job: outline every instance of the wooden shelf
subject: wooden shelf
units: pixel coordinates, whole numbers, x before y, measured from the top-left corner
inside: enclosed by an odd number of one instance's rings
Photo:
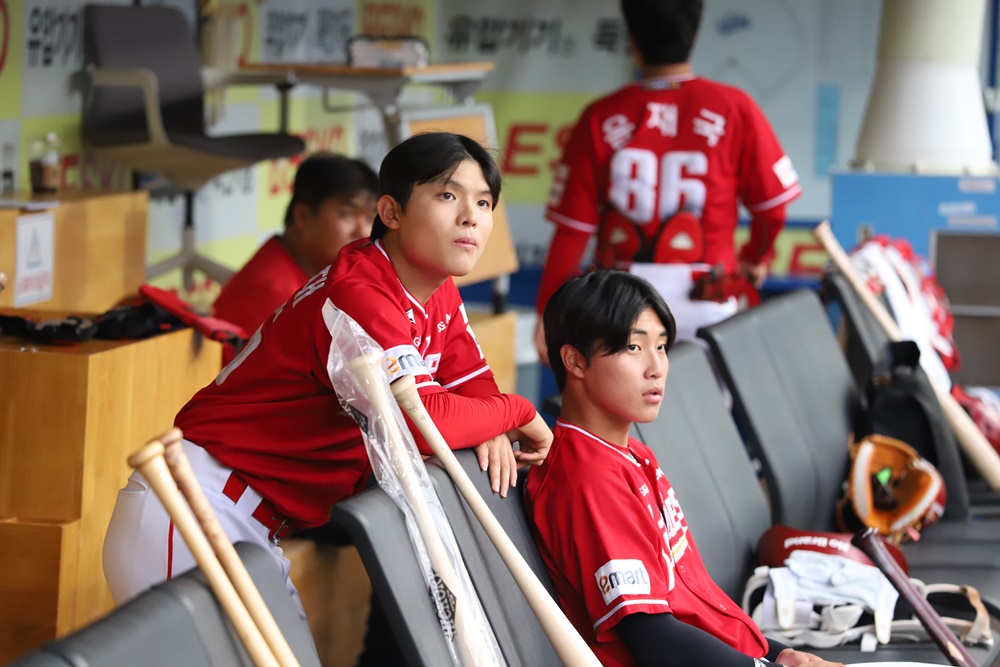
[[[125,296],[136,293],[145,278],[146,233],[148,214],[148,194],[144,192],[93,192],[77,190],[67,190],[51,196],[32,197],[24,193],[23,198],[48,201],[56,198],[60,204],[50,210],[53,216],[53,286],[51,299],[32,305],[52,310],[76,310],[99,313],[114,307]],[[0,270],[7,274],[8,286],[0,295],[0,307],[11,307],[15,305],[17,254],[17,219],[37,212],[12,209],[0,209]]]
[[[221,365],[221,346],[186,328],[143,340],[129,341],[92,341],[72,347],[49,346],[8,336],[0,337],[0,414],[4,414],[0,440],[0,539],[11,548],[0,549],[0,664],[100,617],[113,607],[101,564],[102,544],[118,492],[130,474],[125,458],[151,438],[171,427],[175,414],[196,391],[213,380]],[[46,317],[61,317],[65,312],[49,312]]]

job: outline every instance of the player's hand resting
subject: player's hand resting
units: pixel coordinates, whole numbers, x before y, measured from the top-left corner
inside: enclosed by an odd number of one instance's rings
[[[752,283],[758,289],[763,285],[768,273],[768,266],[764,263],[752,263],[745,260],[740,260],[739,264],[740,270]]]
[[[519,449],[514,453],[519,468],[529,465],[539,465],[544,461],[553,441],[553,433],[540,414],[536,412],[532,420],[518,428],[510,431],[507,435],[511,442],[519,442]]]
[[[473,448],[474,449],[481,469],[489,473],[491,489],[505,499],[510,486],[516,486],[517,470],[517,465],[510,439],[503,433]]]
[[[776,659],[776,662],[787,667],[846,667],[841,663],[826,661],[813,654],[797,650],[790,648],[786,648],[779,653]]]

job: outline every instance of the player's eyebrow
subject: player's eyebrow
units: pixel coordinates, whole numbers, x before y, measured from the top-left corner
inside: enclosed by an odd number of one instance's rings
[[[631,334],[636,335],[647,335],[648,332],[645,329],[634,328],[631,330]],[[662,330],[658,337],[661,338],[666,338],[667,334],[666,330]]]
[[[449,176],[436,181],[445,187],[453,187],[468,191],[468,187],[460,181],[454,179]],[[492,192],[489,188],[485,188],[476,193],[479,196],[488,196],[492,197]]]

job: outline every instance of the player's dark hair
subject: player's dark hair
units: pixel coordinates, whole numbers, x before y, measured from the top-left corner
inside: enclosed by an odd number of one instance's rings
[[[445,132],[430,132],[414,135],[393,148],[383,159],[379,172],[380,194],[392,196],[404,211],[412,193],[414,186],[449,178],[462,161],[473,160],[479,165],[492,196],[493,209],[498,204],[501,188],[501,174],[490,152],[475,140],[462,135]],[[373,242],[382,237],[388,229],[376,214],[370,237]]]
[[[689,60],[702,15],[703,0],[621,0],[620,7],[630,36],[644,64],[652,66],[683,63]]]
[[[363,193],[369,193],[374,197],[378,192],[378,178],[374,170],[363,161],[328,152],[317,152],[303,160],[297,170],[294,182],[292,197],[287,207],[284,222],[285,227],[290,226],[293,220],[293,209],[296,204],[303,204],[316,212],[326,199],[338,196],[350,198]]]
[[[548,357],[560,391],[565,388],[566,370],[561,357],[561,348],[567,344],[578,350],[588,362],[595,353],[614,355],[627,348],[636,320],[647,308],[651,308],[660,320],[667,332],[667,350],[673,345],[676,335],[676,326],[672,313],[661,295],[644,279],[622,271],[598,270],[569,280],[555,292],[546,305],[543,316]]]

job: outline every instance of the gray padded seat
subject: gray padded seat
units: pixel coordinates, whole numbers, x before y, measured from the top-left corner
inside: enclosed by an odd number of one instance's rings
[[[671,350],[664,404],[656,421],[638,426],[642,439],[653,451],[676,492],[694,540],[714,580],[735,600],[741,600],[745,582],[756,562],[755,553],[757,542],[770,523],[767,501],[728,409],[703,349],[691,344],[680,343]],[[829,660],[848,663],[899,661],[950,664],[943,654],[931,643],[880,646],[874,653],[861,653],[857,644],[814,652]],[[971,648],[981,666],[998,663],[999,645],[991,649]],[[994,620],[993,631],[1000,629],[1000,623]]]
[[[453,664],[409,539],[402,513],[383,489],[376,487],[335,505],[332,520],[346,527],[357,547],[400,646],[410,666],[437,666]],[[431,459],[427,468],[452,527],[469,573],[508,665],[530,667],[561,664],[530,608],[494,547],[436,459]],[[552,595],[551,584],[535,547],[521,498],[525,473],[520,474],[518,486],[503,500],[490,490],[487,475],[480,470],[473,451],[466,450],[455,453],[474,484],[517,548]]]
[[[807,289],[780,296],[699,332],[713,352],[720,374],[733,396],[735,414],[750,453],[760,461],[771,499],[773,521],[805,529],[834,530],[834,511],[849,464],[847,445],[849,432],[862,403],[817,295]],[[928,582],[968,583],[976,586],[994,609],[1000,610],[1000,521],[971,515],[963,519],[950,519],[946,517],[926,530],[921,541],[903,546],[913,576]]]
[[[154,587],[87,626],[61,639],[51,642],[13,663],[12,667],[133,667],[140,664],[146,667],[245,667],[253,664],[199,569],[195,569]],[[235,547],[302,667],[319,667],[320,663],[309,627],[289,593],[277,563],[263,548],[247,543],[239,543]]]

